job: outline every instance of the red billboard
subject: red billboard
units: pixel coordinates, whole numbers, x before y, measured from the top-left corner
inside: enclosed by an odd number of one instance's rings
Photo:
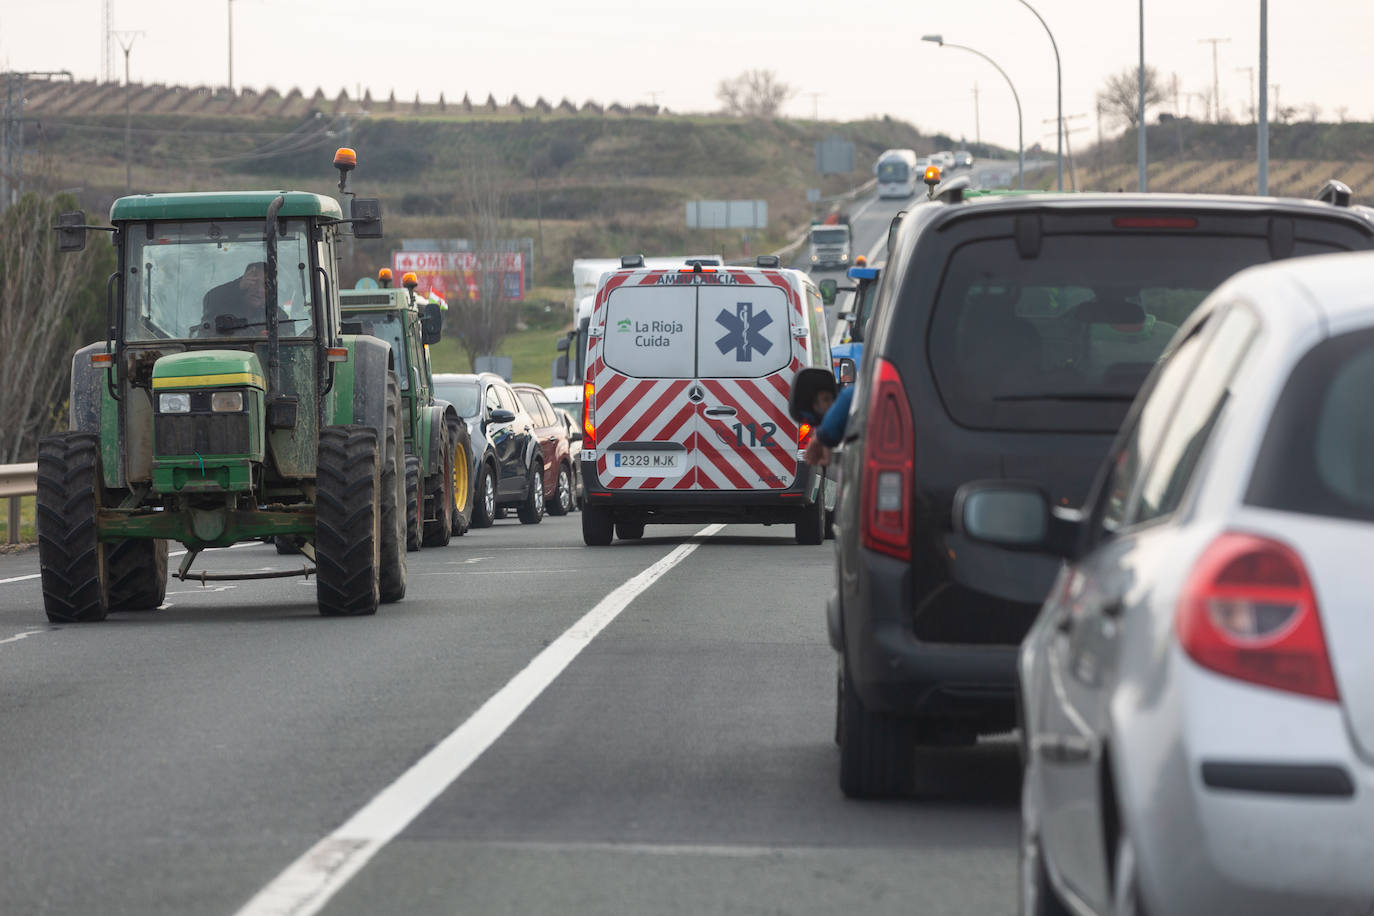
[[[524,290],[524,252],[418,251],[405,250],[393,252],[392,268],[398,281],[407,272],[414,272],[418,280],[417,294],[426,295],[432,292],[449,301],[465,298],[475,301],[481,298],[480,271],[499,272],[503,299],[514,301],[522,301]]]

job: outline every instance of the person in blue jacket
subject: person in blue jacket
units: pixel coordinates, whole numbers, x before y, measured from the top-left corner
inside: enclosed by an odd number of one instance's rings
[[[803,416],[816,425],[815,432],[804,453],[804,458],[808,464],[824,466],[830,463],[833,450],[843,439],[855,385],[848,385],[837,394],[830,387],[819,388],[812,397],[809,410],[802,411]]]

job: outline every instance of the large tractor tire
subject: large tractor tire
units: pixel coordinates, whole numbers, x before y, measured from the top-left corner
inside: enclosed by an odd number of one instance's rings
[[[454,443],[452,469],[453,493],[452,533],[455,537],[464,535],[472,525],[472,518],[474,499],[473,482],[470,475],[472,454],[470,438],[465,424],[460,420],[450,424],[451,428],[451,439]]]
[[[36,524],[44,606],[49,621],[61,623],[103,621],[109,610],[107,546],[98,539],[97,516],[104,493],[97,435],[71,432],[40,439],[37,466]]]
[[[436,460],[434,474],[426,480],[426,520],[424,524],[424,546],[437,547],[447,546],[452,536],[452,516],[454,503],[453,484],[453,442],[446,433],[442,439],[443,445],[441,453],[434,456]]]
[[[521,523],[527,525],[538,524],[542,519],[545,513],[544,484],[544,474],[542,462],[536,460],[532,465],[527,487],[526,495],[517,508],[518,517]]]
[[[320,613],[326,616],[359,616],[375,614],[380,599],[381,523],[381,450],[373,426],[327,426],[320,431],[318,448],[316,534],[317,599]]]
[[[421,532],[423,521],[422,502],[420,490],[421,484],[421,464],[416,456],[406,456],[406,545],[408,551],[417,551],[422,547]]]
[[[478,529],[491,527],[496,516],[496,477],[491,464],[484,462],[479,465],[474,495],[472,518],[472,527]]]
[[[136,539],[130,538],[107,545],[106,560],[109,582],[109,607],[113,610],[139,611],[153,610],[161,606],[165,600],[168,571],[168,542],[164,539]]]
[[[380,600],[383,604],[402,600],[407,588],[406,500],[405,480],[406,465],[400,421],[401,405],[399,384],[393,371],[387,373],[387,389],[386,442],[381,477],[381,551],[379,575]]]

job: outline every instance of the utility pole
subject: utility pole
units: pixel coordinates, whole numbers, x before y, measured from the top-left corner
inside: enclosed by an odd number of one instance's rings
[[[114,82],[114,38],[112,0],[102,0],[101,9],[101,61],[100,72],[105,82]]]
[[[1147,126],[1145,120],[1145,47],[1144,24],[1144,0],[1139,0],[1139,53],[1138,76],[1138,132],[1137,142],[1138,164],[1138,190],[1143,193],[1147,191]]]
[[[818,112],[818,100],[820,96],[824,94],[824,93],[812,91],[805,94],[808,95],[812,98],[813,104],[813,121],[819,121]]]
[[[1255,97],[1255,86],[1254,82],[1255,70],[1253,66],[1236,67],[1236,72],[1243,72],[1247,73],[1247,81],[1249,92],[1249,110],[1250,118],[1256,118]]]
[[[130,69],[130,55],[133,44],[137,37],[144,34],[140,31],[118,31],[113,33],[119,42],[124,55],[125,70],[124,89],[126,122],[125,131],[126,194],[131,193],[131,119],[130,98],[131,94]]]
[[[1267,0],[1260,0],[1259,47],[1259,99],[1256,111],[1257,120],[1258,182],[1257,193],[1262,196],[1268,196],[1268,172],[1269,144],[1267,94],[1267,77],[1268,73],[1267,48]]]
[[[1211,38],[1199,40],[1199,43],[1210,43],[1212,47],[1214,78],[1213,106],[1214,112],[1214,123],[1220,123],[1220,103],[1217,46],[1220,43],[1230,43],[1230,38]]]
[[[69,82],[75,81],[70,71],[58,71],[38,71],[10,72],[2,74],[5,80],[5,104],[3,124],[3,143],[0,147],[0,207],[0,214],[23,195],[23,131],[24,83],[26,76],[49,80],[63,77]]]
[[[972,92],[974,101],[975,115],[975,145],[981,146],[980,118],[979,105],[979,88],[975,81]]]
[[[1070,175],[1070,186],[1072,190],[1078,190],[1076,171],[1071,149],[1070,134],[1077,132],[1082,132],[1086,127],[1071,128],[1068,122],[1089,117],[1086,114],[1063,115],[1064,129],[1064,143],[1065,155],[1068,162]],[[1042,124],[1051,124],[1058,123],[1059,119],[1043,119]]]
[[[233,69],[233,25],[232,10],[233,0],[226,0],[228,17],[228,88],[232,96],[234,90]]]
[[[664,90],[650,90],[645,93],[650,97],[652,105],[656,108],[658,107],[658,102],[657,100],[660,95],[664,94]]]

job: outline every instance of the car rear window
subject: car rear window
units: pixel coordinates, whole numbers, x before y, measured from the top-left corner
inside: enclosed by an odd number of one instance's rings
[[[791,356],[789,306],[785,292],[777,286],[729,283],[709,286],[666,286],[618,287],[608,295],[604,353],[606,365],[635,378],[758,378],[787,367]]]
[[[1184,320],[1217,285],[1242,268],[1271,260],[1265,238],[1125,233],[1111,234],[1046,235],[1038,257],[1022,258],[1012,238],[984,239],[960,245],[949,260],[936,299],[927,352],[939,392],[953,419],[971,428],[1114,433],[1146,376]],[[1296,255],[1324,253],[1336,249],[1299,241]]]
[[[1374,418],[1369,407],[1370,392],[1374,390],[1374,329],[1334,337],[1313,348],[1294,368],[1272,414],[1248,488],[1247,504],[1300,513],[1374,522]]]

